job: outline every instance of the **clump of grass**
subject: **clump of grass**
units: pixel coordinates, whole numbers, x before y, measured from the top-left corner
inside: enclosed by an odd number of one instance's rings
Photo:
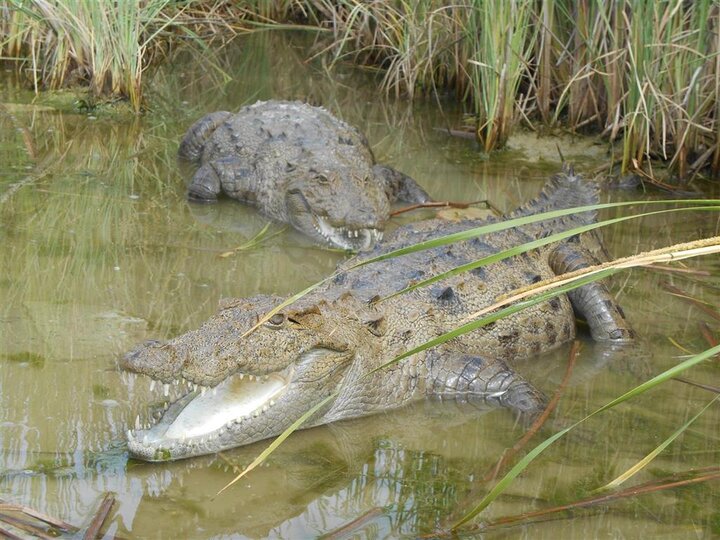
[[[694,2],[621,0],[572,2],[568,0],[489,2],[478,0],[430,0],[385,2],[304,0],[308,10],[312,10],[335,31],[335,57],[373,63],[384,69],[383,86],[390,93],[415,97],[436,89],[453,89],[474,105],[478,138],[486,150],[502,147],[511,131],[521,120],[553,126],[561,122],[571,129],[595,128],[612,141],[622,141],[622,172],[644,167],[649,157],[666,159],[680,178],[687,179],[705,166],[720,174],[720,139],[718,135],[720,80],[720,6],[711,0]]]
[[[132,0],[11,0],[0,9],[0,57],[5,60],[15,60],[20,72],[29,80],[36,92],[41,89],[55,89],[75,85],[88,86],[90,102],[100,99],[127,98],[135,110],[139,111],[143,103],[143,74],[154,58],[162,54],[170,39],[179,34],[199,43],[200,39],[193,29],[193,23],[199,24],[201,14],[189,11],[197,2],[175,2],[171,0],[150,0],[139,2]],[[216,13],[219,2],[203,2],[205,9],[202,14],[214,13],[218,16],[202,19],[206,25],[226,26],[220,16],[227,12]]]

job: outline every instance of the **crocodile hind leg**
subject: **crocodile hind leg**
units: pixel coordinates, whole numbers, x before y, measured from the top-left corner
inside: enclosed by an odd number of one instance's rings
[[[385,191],[390,201],[393,202],[398,200],[413,203],[424,203],[432,200],[426,191],[412,178],[388,166],[377,164],[372,168],[375,176],[384,186]]]
[[[542,393],[508,366],[505,362],[495,359],[489,360],[480,356],[469,354],[445,346],[429,351],[426,357],[428,376],[426,391],[428,397],[459,402],[480,403],[484,405],[507,407],[523,413],[536,413],[545,407],[545,399]]]
[[[597,341],[627,342],[634,340],[635,334],[623,311],[604,283],[598,281],[583,286],[567,293],[576,314],[588,323],[592,338]],[[598,259],[587,249],[572,241],[568,241],[560,244],[550,253],[549,262],[552,269],[557,275],[598,264]]]
[[[206,142],[219,126],[233,114],[226,111],[217,111],[204,116],[197,121],[188,129],[181,142],[178,151],[179,157],[191,161],[196,161],[201,158]]]

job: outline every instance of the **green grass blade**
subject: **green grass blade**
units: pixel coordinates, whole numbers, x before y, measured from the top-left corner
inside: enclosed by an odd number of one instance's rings
[[[395,250],[376,257],[361,261],[341,271],[336,272],[290,297],[268,312],[241,337],[246,337],[275,314],[327,282],[339,275],[370,264],[412,253],[446,245],[455,242],[471,239],[479,236],[541,221],[587,211],[641,204],[695,204],[702,205],[694,208],[701,210],[710,209],[719,210],[720,199],[687,199],[685,200],[650,201],[631,201],[616,203],[607,203],[577,207],[542,213],[489,224],[444,236]],[[582,232],[582,227],[574,230],[569,236]],[[614,218],[618,220],[631,219],[631,215],[621,218]],[[614,223],[615,221],[609,220],[600,226]],[[681,209],[671,209],[667,211],[678,211]],[[586,227],[596,228],[595,224]]]
[[[618,487],[641,470],[648,464],[668,446],[680,435],[711,406],[720,399],[720,395],[718,395],[706,405],[693,417],[689,420],[646,456],[616,478],[596,491],[603,491],[613,489]]]
[[[685,211],[708,210],[719,211],[720,206],[698,206],[694,207],[669,209],[615,218],[575,228],[522,244],[463,265],[418,282],[383,298],[379,301],[384,301],[394,297],[431,284],[449,277],[500,261],[555,242],[595,229],[632,219],[673,212]]]
[[[382,255],[365,260],[350,267],[349,270],[402,255],[439,247],[455,242],[471,239],[483,235],[559,217],[590,211],[641,204],[694,204],[706,206],[716,206],[720,203],[720,199],[685,199],[683,200],[644,201],[630,201],[615,203],[606,203],[576,207],[530,215],[501,221],[451,234],[395,250]]]
[[[584,417],[567,428],[557,433],[541,443],[532,450],[509,471],[473,509],[452,526],[452,530],[456,530],[474,518],[495,500],[510,484],[519,474],[523,471],[548,447],[567,433],[588,419],[649,390],[705,360],[720,353],[720,345],[717,345],[667,370],[627,392]]]
[[[474,321],[469,322],[399,355],[393,359],[373,370],[373,372],[380,370],[417,353],[446,342],[459,336],[477,329],[530,307],[592,282],[605,278],[621,270],[614,268],[609,268],[588,276],[581,277],[569,284],[563,285],[524,301],[518,302]]]

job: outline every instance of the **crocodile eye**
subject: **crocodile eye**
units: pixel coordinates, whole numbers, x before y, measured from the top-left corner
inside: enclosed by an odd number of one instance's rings
[[[282,325],[285,320],[285,315],[281,313],[276,313],[270,318],[268,322],[274,326],[278,326]]]
[[[330,183],[330,180],[326,175],[322,174],[318,174],[316,177],[317,183],[325,185]]]

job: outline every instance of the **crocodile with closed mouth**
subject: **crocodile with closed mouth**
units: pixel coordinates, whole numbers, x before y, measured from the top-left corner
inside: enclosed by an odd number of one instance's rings
[[[390,213],[390,203],[400,200],[412,203],[422,203],[430,200],[429,195],[411,178],[386,165],[377,164],[366,138],[355,128],[336,118],[324,109],[299,102],[265,101],[244,107],[238,112],[217,111],[204,116],[188,129],[179,147],[180,158],[201,163],[189,186],[188,195],[191,200],[208,202],[216,200],[221,193],[254,206],[271,218],[291,225],[320,243],[357,251],[371,248],[381,238]]]

